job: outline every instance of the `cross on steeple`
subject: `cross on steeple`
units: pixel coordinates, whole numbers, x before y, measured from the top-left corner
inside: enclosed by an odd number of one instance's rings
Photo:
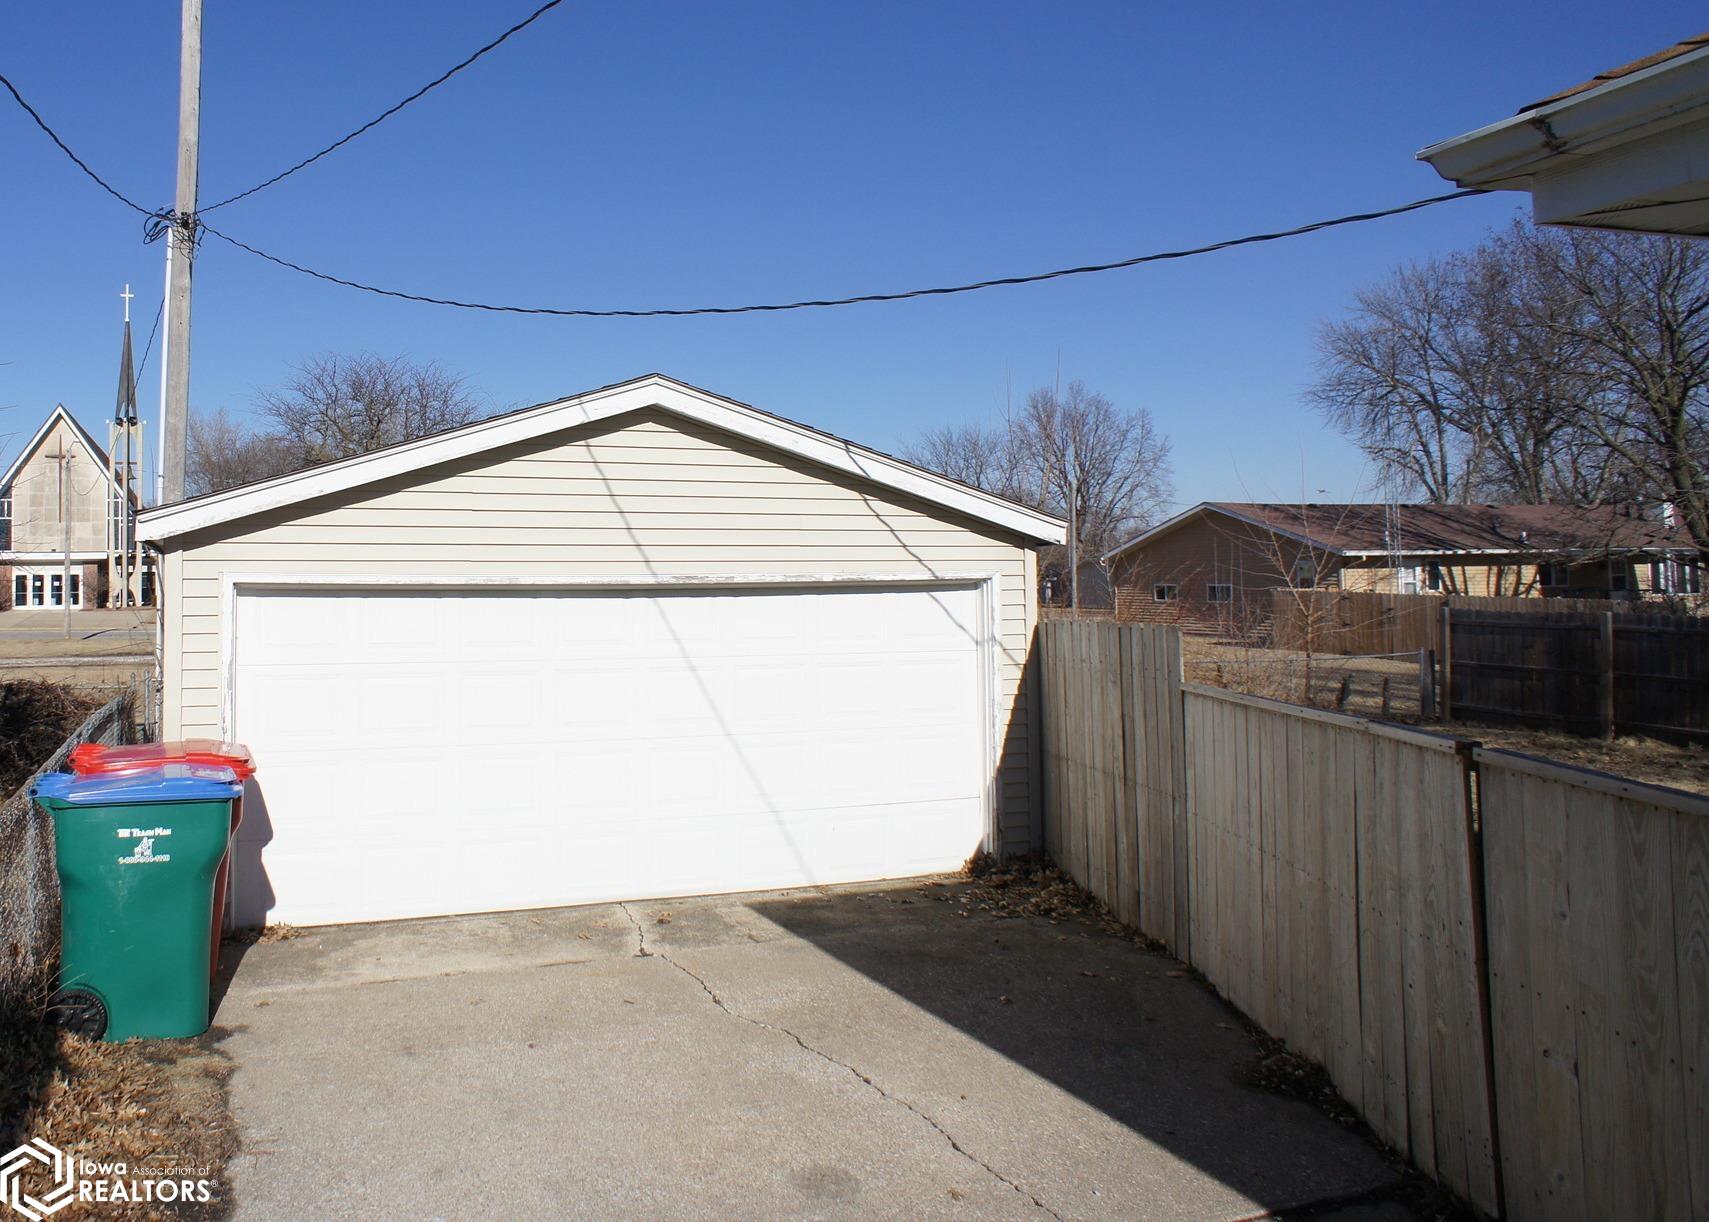
[[[130,289],[128,283],[126,283],[123,291],[120,295],[124,300],[124,320],[127,324],[131,321],[130,316],[130,303],[134,296]]]

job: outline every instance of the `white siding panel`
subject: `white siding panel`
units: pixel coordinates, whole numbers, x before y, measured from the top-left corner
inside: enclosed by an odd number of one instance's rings
[[[1033,556],[1024,543],[998,529],[816,467],[749,441],[660,413],[639,415],[485,454],[411,476],[174,540],[164,566],[166,663],[165,732],[168,737],[222,734],[221,636],[223,583],[227,573],[382,577],[514,577],[534,580],[665,577],[997,576],[998,666],[999,835],[1007,851],[1032,848],[1037,781],[1024,675],[1036,614]]]

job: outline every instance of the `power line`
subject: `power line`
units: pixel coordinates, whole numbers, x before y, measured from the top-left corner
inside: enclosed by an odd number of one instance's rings
[[[0,73],[0,82],[35,123],[83,173],[110,195],[126,206],[148,217],[155,216],[154,210],[146,208],[121,193],[98,174],[69,147],[26,100],[8,78]]]
[[[1150,253],[1115,261],[939,287],[779,303],[671,308],[617,309],[530,307],[465,301],[384,288],[319,271],[256,248],[205,223],[200,226],[209,234],[271,263],[317,279],[385,297],[475,311],[566,317],[617,317],[632,318],[746,314],[844,306],[960,294],[998,287],[1023,285],[1197,256],[1237,247],[1301,236],[1322,230],[1399,215],[1446,202],[1488,193],[1472,188],[1422,199],[1390,208],[1322,220],[1284,230],[1247,235],[1192,248]]]
[[[530,25],[546,13],[561,4],[564,0],[549,0],[528,16],[435,79],[361,126],[326,147],[255,186],[199,210],[199,214],[204,214],[238,201],[279,182],[360,136],[459,73]]]
[[[264,260],[315,279],[390,298],[483,312],[564,317],[676,317],[778,312],[897,301],[972,292],[990,288],[1024,285],[1198,256],[1232,248],[1301,236],[1327,229],[1396,216],[1451,201],[1487,194],[1486,190],[1469,189],[1428,197],[1393,207],[1322,220],[1288,229],[1247,235],[1191,248],[1150,253],[1120,260],[945,286],[843,297],[727,306],[633,309],[531,307],[466,301],[384,288],[319,271],[262,250],[206,224],[197,216],[182,218],[170,210],[149,211],[117,191],[71,150],[2,74],[0,83],[69,159],[106,192],[145,217],[145,240],[151,241],[174,224],[186,228],[194,241],[201,230]],[[460,70],[562,1],[552,0],[443,76],[355,132],[283,174],[242,194],[248,195],[298,169],[360,134]],[[239,195],[212,206],[219,207],[238,199]]]
[[[147,365],[149,357],[164,310],[165,300],[164,295],[159,306],[139,365],[133,381],[140,382]]]

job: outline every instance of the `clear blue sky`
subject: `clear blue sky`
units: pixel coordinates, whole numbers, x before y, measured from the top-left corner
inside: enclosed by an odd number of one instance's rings
[[[572,0],[458,78],[326,160],[212,219],[236,236],[300,262],[391,287],[492,301],[604,307],[724,303],[891,290],[1112,259],[1402,202],[1448,189],[1414,152],[1693,32],[1704,23],[1695,5],[1560,2],[1547,9],[1457,0],[1436,4],[602,3]],[[248,413],[255,395],[316,351],[365,349],[439,360],[498,407],[531,403],[656,370],[884,449],[901,449],[921,425],[978,420],[1062,370],[1123,403],[1147,405],[1174,441],[1177,499],[1347,497],[1359,490],[1362,461],[1303,405],[1316,325],[1396,264],[1464,246],[1519,212],[1524,199],[1505,194],[1279,244],[1164,265],[939,300],[738,318],[579,321],[482,315],[380,299],[307,280],[208,239],[196,270],[193,405]],[[272,5],[206,0],[202,200],[250,186],[385,108],[526,14],[534,1],[308,0]],[[97,428],[114,401],[121,283],[131,281],[139,351],[161,296],[163,246],[140,244],[140,220],[85,181],[5,98],[0,123],[11,231],[0,314],[0,432],[29,431],[56,400]],[[176,0],[10,7],[0,22],[0,67],[95,168],[150,207],[172,200],[178,25]],[[152,356],[141,387],[145,417],[158,417],[158,363]]]

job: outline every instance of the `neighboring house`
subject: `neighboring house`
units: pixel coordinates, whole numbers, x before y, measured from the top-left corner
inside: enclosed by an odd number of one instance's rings
[[[978,849],[1009,853],[1039,847],[1036,733],[1025,676],[1037,611],[1037,547],[1064,541],[1062,522],[851,443],[655,374],[338,462],[143,512],[140,529],[162,557],[163,738],[214,737],[246,742],[259,764],[236,850],[234,916],[240,922],[329,923],[874,879],[955,868]]]
[[[1114,578],[1118,618],[1207,623],[1239,630],[1268,617],[1273,589],[1323,587],[1377,592],[1616,598],[1702,593],[1696,550],[1683,530],[1648,519],[1627,507],[1339,504],[1284,504],[1208,502],[1196,506],[1122,544],[1105,556]]]
[[[0,478],[0,586],[10,607],[22,609],[70,606],[75,609],[94,609],[108,604],[110,555],[115,529],[123,530],[122,500],[104,449],[63,405],[56,405]]]
[[[1466,188],[1529,191],[1536,222],[1695,236],[1709,235],[1709,52],[1709,33],[1701,34],[1522,108],[1517,115],[1427,148],[1418,154],[1444,178]]]
[[[1111,610],[1114,605],[1113,587],[1107,570],[1099,559],[1081,560],[1079,567],[1078,608],[1088,610]],[[1074,592],[1068,565],[1064,562],[1044,566],[1040,587],[1040,598],[1044,605],[1064,608],[1074,605]]]

